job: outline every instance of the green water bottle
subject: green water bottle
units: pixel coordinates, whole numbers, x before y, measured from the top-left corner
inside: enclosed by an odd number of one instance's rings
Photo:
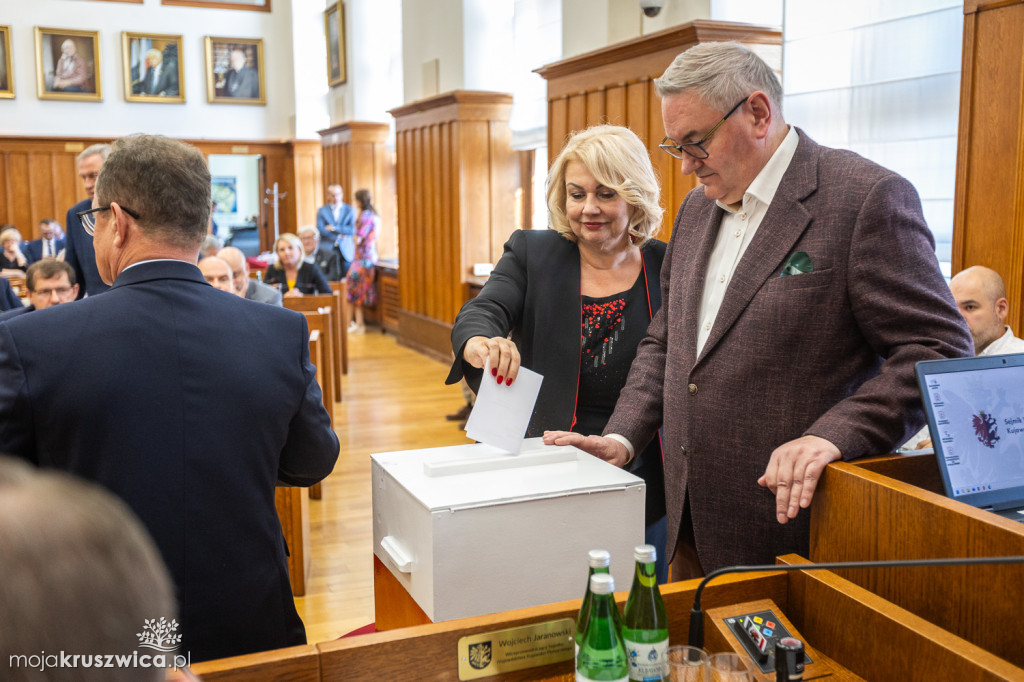
[[[592,605],[589,619],[581,643],[576,665],[576,682],[628,682],[628,664],[622,636],[618,608],[613,599],[614,585],[614,577],[608,574],[596,574],[590,577],[590,590],[592,594]]]
[[[575,654],[577,658],[592,606],[592,593],[590,587],[590,577],[596,574],[609,574],[610,554],[605,550],[591,550],[588,555],[589,570],[585,594],[577,620],[575,635]]]
[[[668,623],[665,606],[657,584],[655,569],[656,549],[651,545],[635,546],[636,570],[624,613],[622,633],[629,663],[629,680],[641,682],[654,682],[668,679]]]

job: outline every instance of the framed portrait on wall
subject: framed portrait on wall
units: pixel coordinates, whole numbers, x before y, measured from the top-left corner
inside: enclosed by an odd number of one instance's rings
[[[205,38],[207,91],[209,103],[265,105],[265,89],[263,43],[262,39],[229,38],[208,36]]]
[[[184,88],[184,68],[182,48],[182,36],[128,32],[122,32],[122,51],[125,99],[130,102],[185,103]]]
[[[344,6],[340,0],[324,10],[324,18],[325,36],[327,47],[327,68],[329,85],[333,86],[345,83],[347,79],[345,53]]]
[[[101,75],[99,49],[99,32],[59,28],[46,28],[36,26],[35,31],[36,63],[37,69],[37,91],[39,99],[91,101],[102,101]]]
[[[271,12],[271,0],[161,0],[161,4],[168,5],[223,9],[235,9]]]
[[[14,98],[13,73],[13,68],[11,60],[11,49],[10,26],[4,25],[0,25],[0,98]]]

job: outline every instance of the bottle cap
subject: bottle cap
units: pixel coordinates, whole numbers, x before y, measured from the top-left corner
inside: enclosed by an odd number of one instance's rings
[[[614,578],[609,574],[596,574],[590,577],[590,587],[592,593],[600,595],[610,594],[614,592]]]
[[[610,567],[610,553],[605,550],[595,549],[588,552],[588,561],[591,568]]]
[[[636,561],[644,563],[651,563],[656,561],[657,554],[656,549],[653,545],[639,545],[634,548],[634,556]]]

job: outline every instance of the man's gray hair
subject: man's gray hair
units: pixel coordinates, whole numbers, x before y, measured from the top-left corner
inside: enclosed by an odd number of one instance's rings
[[[300,227],[297,232],[298,236],[300,237],[306,234],[311,234],[319,238],[319,232],[316,226],[310,225],[305,225],[307,226]]]
[[[88,147],[78,154],[76,158],[76,165],[84,159],[90,156],[99,154],[104,161],[108,158],[111,150],[111,144],[102,143],[100,144],[95,144]]]
[[[120,138],[113,143],[111,152],[103,166],[96,183],[96,201],[100,206],[115,202],[134,211],[139,217],[136,222],[142,232],[155,240],[177,248],[198,249],[207,233],[211,207],[211,176],[203,155],[195,147],[167,137],[141,134]]]
[[[26,657],[86,655],[93,662],[96,656],[132,656],[148,620],[170,622],[177,617],[172,582],[156,547],[139,520],[123,501],[96,485],[57,471],[36,470],[22,461],[0,456],[0,623],[0,663],[6,680],[163,680],[167,671],[161,668],[103,667],[80,665],[76,668],[30,669]]]
[[[781,117],[783,92],[779,80],[772,68],[746,46],[735,42],[711,42],[699,44],[678,55],[660,78],[654,79],[657,94],[662,97],[688,92],[695,92],[706,105],[724,112],[729,110],[739,101],[757,91],[763,92],[768,96],[773,112]]]

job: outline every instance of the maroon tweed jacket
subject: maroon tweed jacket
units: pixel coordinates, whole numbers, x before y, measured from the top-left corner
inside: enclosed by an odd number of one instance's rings
[[[916,191],[907,180],[853,153],[819,146],[801,131],[797,151],[754,238],[739,263],[702,354],[696,355],[698,316],[706,268],[723,212],[698,186],[681,205],[662,269],[662,306],[649,328],[605,433],[619,433],[642,449],[663,421],[669,554],[678,535],[685,496],[689,495],[697,550],[705,571],[736,564],[772,563],[774,556],[789,552],[809,553],[809,513],[805,510],[784,526],[776,521],[774,494],[757,484],[775,447],[806,434],[820,436],[837,445],[845,460],[888,451],[914,433],[925,420],[913,368],[919,360],[973,355],[973,342],[939,269]],[[800,251],[809,255],[814,272],[779,277],[791,256]]]

